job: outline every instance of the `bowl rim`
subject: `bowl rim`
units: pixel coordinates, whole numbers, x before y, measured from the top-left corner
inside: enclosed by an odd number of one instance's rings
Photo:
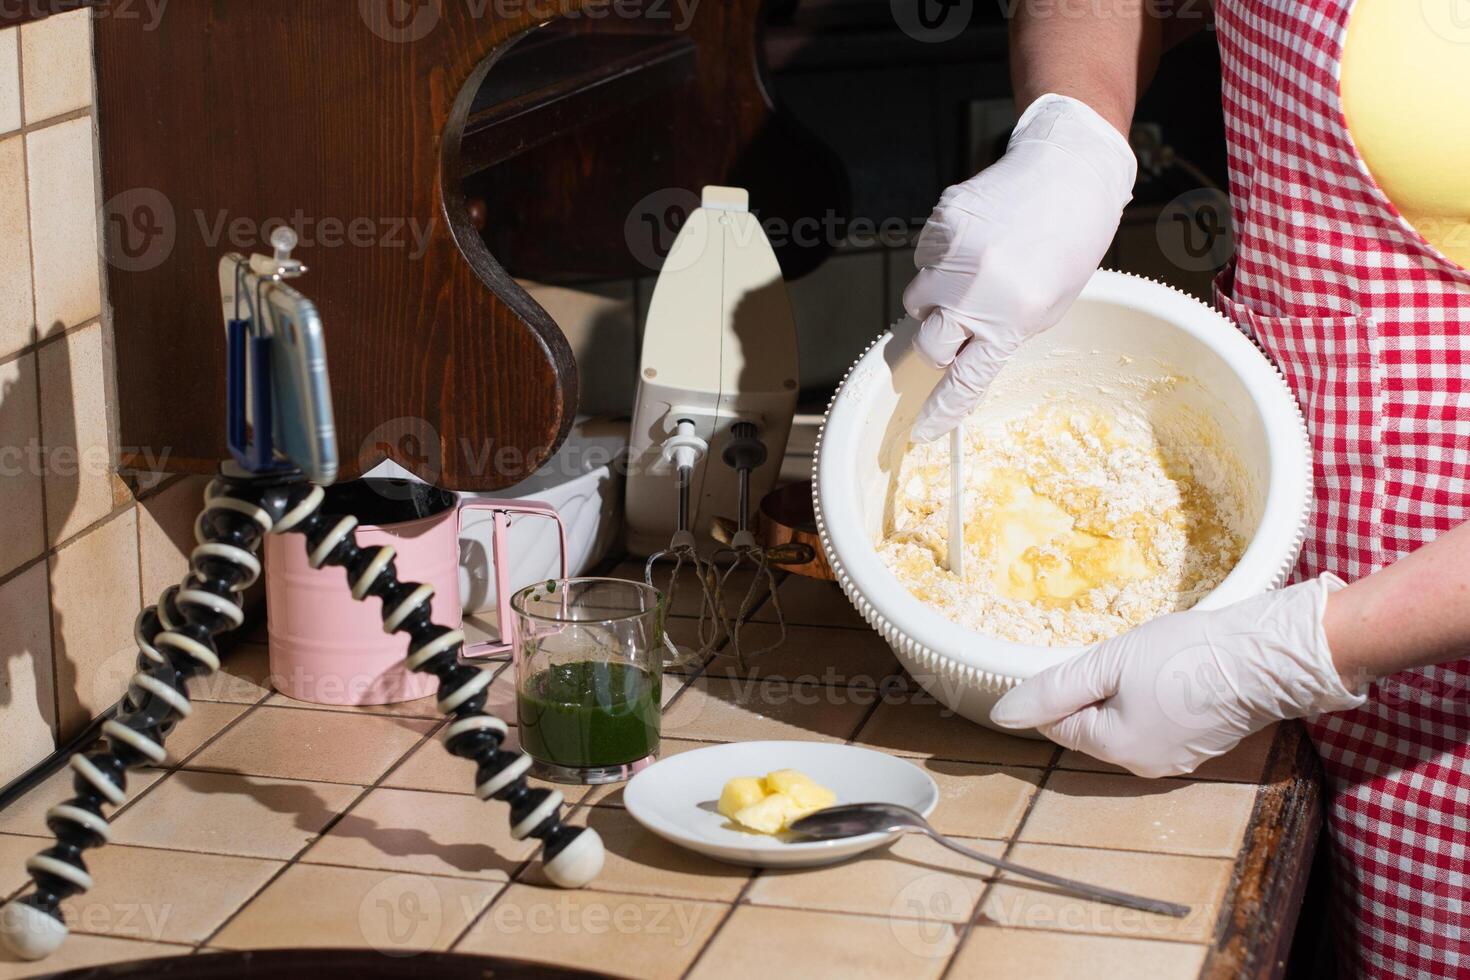
[[[886,638],[913,673],[915,667],[997,695],[1042,670],[1077,655],[1085,646],[1042,647],[1003,640],[959,626],[913,596],[884,565],[867,537],[856,494],[827,491],[830,486],[851,486],[839,469],[851,459],[848,450],[864,424],[860,408],[878,373],[887,371],[886,352],[891,343],[908,343],[918,325],[904,317],[874,340],[851,366],[830,401],[815,446],[813,465],[813,503],[821,543],[840,586],[867,622]],[[1256,532],[1234,570],[1193,608],[1215,608],[1282,585],[1295,565],[1305,537],[1313,496],[1311,449],[1304,415],[1284,377],[1264,351],[1221,312],[1175,287],[1141,276],[1100,268],[1078,298],[1134,308],[1181,329],[1221,358],[1248,392],[1265,428],[1269,466],[1265,506]]]

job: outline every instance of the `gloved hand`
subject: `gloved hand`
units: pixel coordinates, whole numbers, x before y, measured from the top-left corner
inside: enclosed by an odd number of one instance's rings
[[[1138,164],[1124,136],[1086,104],[1068,97],[1048,93],[1037,99],[1021,116],[1002,158],[976,176],[945,191],[920,236],[914,261],[920,271],[904,292],[904,309],[922,324],[914,347],[933,367],[949,369],[922,408],[912,432],[914,441],[930,441],[949,431],[972,410],[1006,359],[1027,339],[1059,321],[1105,256],[1132,192]]]
[[[1241,739],[1275,721],[1356,707],[1366,699],[1347,688],[1333,662],[1322,623],[1328,595],[1344,586],[1340,579],[1328,575],[1211,611],[1189,611],[1167,615],[1103,643],[1024,682],[1000,699],[990,717],[1003,728],[1035,728],[1057,743],[1148,777],[1183,774],[1234,747]]]

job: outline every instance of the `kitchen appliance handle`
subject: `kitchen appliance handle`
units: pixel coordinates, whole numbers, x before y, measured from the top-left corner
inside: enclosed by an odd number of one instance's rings
[[[565,525],[558,511],[550,504],[535,500],[511,501],[493,500],[461,500],[456,513],[456,543],[462,530],[465,510],[490,511],[492,518],[491,563],[495,578],[497,619],[500,635],[498,639],[465,645],[463,656],[470,659],[480,659],[507,654],[513,649],[516,637],[515,624],[511,607],[508,550],[508,536],[511,515],[517,514],[549,518],[556,523],[560,553],[560,579],[568,578],[568,551]]]

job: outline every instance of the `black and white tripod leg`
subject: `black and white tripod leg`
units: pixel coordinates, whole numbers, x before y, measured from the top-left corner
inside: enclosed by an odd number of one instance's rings
[[[323,490],[302,482],[291,487],[289,500],[272,530],[304,534],[309,562],[315,569],[333,565],[347,570],[347,584],[356,600],[380,599],[384,632],[406,634],[409,640],[406,667],[413,671],[433,674],[439,681],[438,709],[453,719],[444,732],[447,751],[476,763],[476,793],[483,800],[495,799],[507,803],[513,838],[535,837],[543,842],[543,866],[548,880],[562,888],[584,887],[602,870],[604,847],[595,831],[561,822],[562,795],[558,790],[528,786],[529,756],[502,748],[509,732],[505,722],[484,710],[491,673],[459,661],[465,638],[462,631],[432,623],[430,601],[435,593],[431,585],[398,580],[391,546],[358,547],[355,517],[322,514]]]
[[[68,934],[60,903],[90,889],[93,883],[82,852],[106,844],[111,836],[105,809],[125,803],[127,770],[165,761],[164,739],[191,710],[187,682],[218,670],[219,660],[214,637],[244,622],[238,594],[258,578],[261,568],[257,555],[261,540],[273,525],[269,497],[282,495],[274,483],[249,479],[220,479],[211,484],[195,528],[197,543],[190,557],[190,571],[180,585],[165,590],[157,605],[142,611],[134,627],[139,651],[135,673],[114,717],[104,723],[99,744],[69,759],[75,796],[49,809],[45,820],[57,843],[26,861],[33,889],[0,909],[0,945],[21,958],[37,961],[57,950]]]

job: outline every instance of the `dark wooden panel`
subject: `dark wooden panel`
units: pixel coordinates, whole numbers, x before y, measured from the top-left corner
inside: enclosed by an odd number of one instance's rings
[[[695,81],[695,45],[686,37],[651,34],[582,35],[558,29],[555,21],[513,46],[499,62],[476,96],[462,141],[461,170],[467,177],[591,124],[636,112],[649,98]],[[624,117],[621,124],[636,130],[638,122]]]
[[[354,476],[389,453],[420,476],[452,488],[494,489],[522,480],[552,453],[572,423],[577,379],[572,353],[551,318],[508,278],[468,223],[458,178],[459,135],[493,50],[533,21],[473,16],[476,5],[452,3],[397,7],[432,15],[430,22],[388,23],[385,12],[396,5],[319,0],[194,0],[173,4],[154,31],[122,18],[99,18],[96,41],[103,197],[107,201],[108,297],[115,313],[121,444],[166,453],[169,470],[208,471],[223,453],[223,355],[215,266],[224,251],[265,250],[272,219],[303,225],[300,256],[312,269],[300,286],[317,302],[326,324],[344,477]],[[146,464],[141,451],[123,462]]]
[[[764,225],[787,279],[799,277],[826,260],[849,215],[850,195],[844,166],[834,153],[786,114],[771,96],[762,51],[764,0],[723,0],[695,4],[688,24],[682,23],[679,4],[647,3],[643,16],[575,20],[567,29],[586,34],[638,34],[690,39],[698,52],[695,84],[649,94],[631,116],[615,115],[592,122],[467,179],[467,192],[486,201],[486,244],[514,275],[548,281],[650,275],[658,270],[681,221],[707,183],[749,188],[752,208]],[[872,139],[885,138],[875,124]],[[531,186],[544,192],[528,198]]]

